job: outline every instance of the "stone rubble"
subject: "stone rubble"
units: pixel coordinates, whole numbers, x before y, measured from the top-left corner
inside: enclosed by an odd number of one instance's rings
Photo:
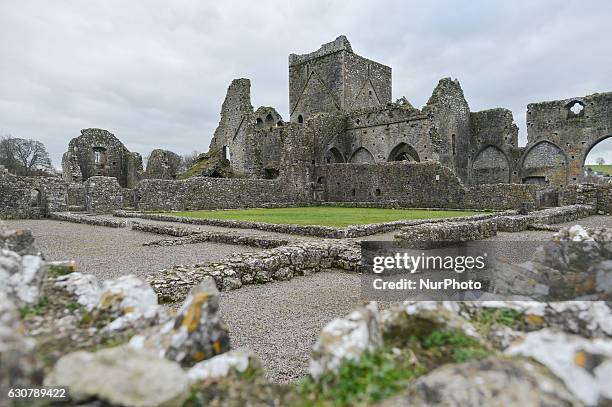
[[[146,407],[158,406],[169,407],[180,407],[189,395],[189,381],[186,373],[175,363],[159,357],[154,353],[133,349],[126,346],[120,346],[101,350],[94,353],[82,351],[71,353],[61,358],[55,365],[52,371],[45,379],[45,386],[67,387],[72,401],[78,403],[95,399],[119,406]]]
[[[248,349],[236,349],[227,352],[197,363],[187,371],[189,381],[193,384],[207,380],[214,380],[226,377],[234,371],[238,373],[244,373],[249,369],[262,369],[260,358]]]
[[[313,349],[309,370],[311,375],[316,378],[328,371],[337,371],[342,362],[349,360],[357,361],[363,352],[374,350],[382,345],[383,341],[379,320],[380,316],[376,303],[372,303],[357,309],[344,318],[338,318],[333,320],[324,327]]]
[[[227,328],[218,314],[219,302],[219,294],[215,282],[211,277],[207,277],[196,287],[192,291],[175,316],[173,321],[169,321],[158,327],[148,334],[133,337],[130,342],[130,346],[139,349],[143,348],[155,351],[161,356],[177,362],[186,367],[190,367],[197,363],[228,351],[230,347],[230,341]]]
[[[569,390],[586,405],[605,405],[612,402],[612,388],[610,384],[610,373],[612,369],[612,339],[587,339],[577,336],[548,329],[527,333],[522,340],[508,348],[504,353],[509,356],[517,356],[530,357],[545,366],[554,374],[561,379]]]

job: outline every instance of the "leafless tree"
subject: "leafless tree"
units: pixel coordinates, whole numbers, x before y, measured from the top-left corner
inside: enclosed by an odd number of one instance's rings
[[[53,168],[47,151],[43,143],[39,141],[28,139],[15,138],[9,135],[0,138],[0,164],[6,167],[8,171],[16,175],[29,176],[36,175],[40,175],[52,172]]]
[[[596,159],[596,163],[599,165],[604,165],[605,163],[605,159],[603,157],[599,157]]]
[[[193,166],[197,160],[197,159],[201,153],[195,150],[190,153],[182,155],[181,171],[185,171]]]

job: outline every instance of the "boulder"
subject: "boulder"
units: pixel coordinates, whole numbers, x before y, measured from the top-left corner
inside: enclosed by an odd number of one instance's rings
[[[93,399],[114,405],[130,407],[168,407],[181,406],[189,394],[189,382],[186,374],[178,364],[145,351],[132,349],[126,346],[122,346],[100,350],[94,353],[80,351],[68,354],[60,359],[45,380],[45,386],[66,387],[73,402],[77,403]]]
[[[523,340],[510,346],[505,352],[508,356],[515,356],[530,357],[545,366],[555,375],[561,379],[572,394],[586,405],[608,405],[605,403],[612,403],[612,388],[610,384],[610,373],[612,369],[612,339],[586,339],[582,337],[548,329],[544,329],[526,334]]]
[[[405,392],[380,404],[381,407],[402,406],[456,406],[469,407],[492,406],[517,407],[532,406],[580,406],[581,404],[564,386],[562,382],[536,363],[525,360],[511,360],[490,358],[449,365],[445,365],[416,380]]]
[[[312,376],[317,378],[327,371],[336,371],[343,362],[349,360],[357,361],[364,352],[374,350],[383,344],[382,335],[379,320],[379,312],[376,303],[372,302],[365,306],[357,309],[344,318],[338,318],[333,320],[324,327],[314,347],[309,369]]]
[[[174,320],[168,322],[146,334],[133,337],[130,342],[130,346],[137,348],[144,348],[156,351],[161,355],[171,360],[178,362],[183,366],[190,367],[197,363],[228,351],[230,347],[230,341],[227,328],[218,314],[219,304],[219,293],[215,281],[212,277],[206,277],[198,286],[193,289],[179,310]]]
[[[475,328],[469,321],[460,314],[461,308],[457,302],[447,301],[407,301],[392,307],[382,313],[382,327],[384,335],[417,336],[422,336],[425,332],[429,332],[437,329],[448,330],[455,330],[460,331],[469,336],[479,339],[481,339]]]
[[[42,292],[43,284],[47,275],[47,266],[40,256],[32,255],[27,255],[21,256],[17,253],[6,249],[0,249],[0,289],[6,292],[8,296],[14,299],[18,306],[26,306],[35,305],[39,303]]]
[[[191,383],[196,383],[207,380],[216,380],[227,377],[233,372],[240,373],[245,373],[248,369],[257,370],[262,368],[261,362],[258,356],[246,349],[237,349],[215,356],[210,359],[200,362],[196,364],[188,370],[188,378]]]
[[[6,293],[0,291],[0,405],[2,400],[6,395],[9,389],[18,387],[27,388],[38,386],[42,383],[43,374],[42,371],[42,364],[34,357],[35,341],[24,336],[24,328],[20,320],[16,306]]]

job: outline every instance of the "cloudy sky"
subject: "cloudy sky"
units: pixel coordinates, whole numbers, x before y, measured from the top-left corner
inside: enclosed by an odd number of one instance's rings
[[[252,105],[272,105],[288,118],[288,53],[307,53],[343,33],[349,38],[355,52],[393,67],[393,98],[404,95],[418,108],[423,106],[440,77],[459,78],[472,111],[502,106],[511,109],[521,130],[521,145],[526,142],[525,113],[528,102],[561,99],[612,90],[612,1],[388,1],[307,1],[97,0],[1,0],[0,5],[0,133],[44,141],[57,168],[70,139],[79,135],[81,128],[98,127],[110,130],[131,150],[146,154],[154,148],[165,148],[181,153],[206,149],[219,119],[220,106],[232,78],[246,77],[252,80]],[[595,155],[604,155],[612,163],[612,138],[607,149],[600,147]]]

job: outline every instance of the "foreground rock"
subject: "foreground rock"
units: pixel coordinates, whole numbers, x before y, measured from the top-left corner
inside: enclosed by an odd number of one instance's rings
[[[570,391],[586,405],[607,405],[612,402],[612,388],[609,381],[612,376],[612,339],[595,339],[591,340],[548,329],[527,334],[523,340],[506,350],[506,355],[530,357],[547,367],[554,374],[562,380]]]
[[[43,379],[41,366],[34,354],[35,346],[35,341],[24,336],[24,328],[20,320],[16,306],[6,294],[0,291],[0,403],[6,395],[9,389],[19,387],[28,388],[40,385]]]
[[[380,407],[427,406],[456,406],[469,407],[492,406],[516,407],[537,406],[578,406],[582,404],[564,386],[562,382],[551,374],[547,369],[532,362],[524,360],[484,359],[443,366],[420,378],[403,394],[381,403]]]
[[[179,365],[146,351],[132,349],[125,346],[121,346],[92,353],[83,351],[72,353],[60,359],[49,376],[45,380],[45,386],[58,386],[67,388],[72,401],[77,402],[99,400],[115,405],[138,407],[146,407],[161,406],[166,407],[181,406],[189,395],[189,384],[187,376]]]
[[[194,288],[178,312],[174,320],[168,322],[147,335],[135,336],[129,343],[135,348],[144,348],[155,351],[159,354],[184,366],[192,366],[196,363],[228,351],[231,348],[227,328],[218,314],[219,302],[219,293],[214,280],[209,277],[203,280],[201,284]]]
[[[346,317],[333,320],[324,327],[314,348],[309,370],[311,375],[316,378],[320,376],[327,371],[337,371],[342,362],[349,360],[357,361],[363,352],[370,351],[382,346],[382,335],[379,322],[379,313],[376,303],[371,303],[354,311]]]
[[[3,291],[10,297],[20,306],[34,305],[39,302],[42,290],[42,287],[47,275],[47,266],[41,257],[36,255],[27,255],[21,256],[15,252],[4,249],[0,249],[0,291]]]

